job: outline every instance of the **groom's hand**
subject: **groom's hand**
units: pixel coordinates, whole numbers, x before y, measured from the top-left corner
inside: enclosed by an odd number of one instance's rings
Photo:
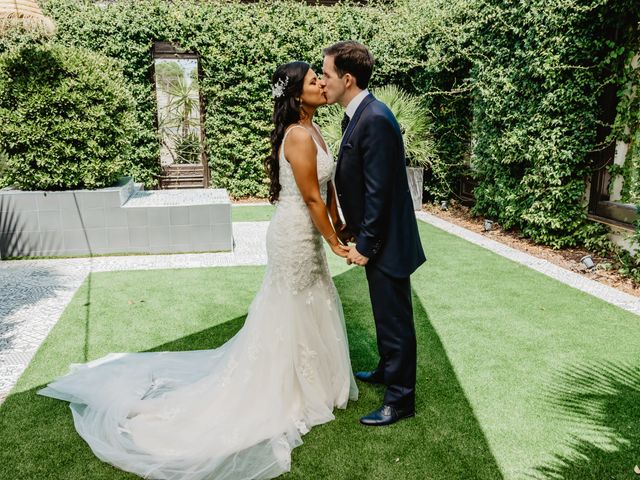
[[[360,266],[364,266],[369,262],[369,258],[363,255],[358,252],[355,246],[349,248],[350,249],[347,256],[347,264],[352,265],[350,264],[355,264]]]

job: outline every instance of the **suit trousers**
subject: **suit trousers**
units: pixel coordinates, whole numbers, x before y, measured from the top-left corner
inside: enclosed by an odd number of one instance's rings
[[[414,409],[415,402],[416,365],[417,361],[415,328],[413,318],[410,278],[394,278],[377,269],[375,265],[366,265],[366,272],[376,329],[377,343],[380,359],[376,372],[376,376],[380,375],[387,387],[384,398],[384,404],[406,409]]]

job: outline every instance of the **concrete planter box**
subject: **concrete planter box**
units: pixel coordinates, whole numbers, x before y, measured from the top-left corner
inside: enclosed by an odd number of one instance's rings
[[[56,192],[36,191],[0,190],[0,259],[23,256],[76,256],[127,253],[166,253],[232,250],[231,205],[226,191],[209,189],[148,191],[141,190],[130,178],[124,178],[117,186],[96,190],[77,190]]]
[[[421,210],[422,206],[424,174],[424,168],[420,167],[407,167],[407,175],[409,183],[409,187],[412,198],[414,210]]]

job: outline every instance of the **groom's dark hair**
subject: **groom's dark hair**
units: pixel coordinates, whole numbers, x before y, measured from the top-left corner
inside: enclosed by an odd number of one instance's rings
[[[334,57],[334,62],[336,71],[339,77],[343,77],[347,72],[355,78],[357,86],[362,89],[367,89],[372,73],[374,62],[374,58],[370,51],[363,45],[357,42],[350,40],[334,43],[333,45],[322,50],[324,55]]]

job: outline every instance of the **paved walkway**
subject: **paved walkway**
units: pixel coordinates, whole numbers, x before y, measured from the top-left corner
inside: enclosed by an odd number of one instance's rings
[[[232,253],[132,256],[39,260],[7,261],[0,262],[0,403],[6,397],[40,345],[59,318],[75,293],[90,272],[149,269],[192,268],[266,264],[265,238],[268,222],[244,222],[233,224],[235,247]],[[418,218],[423,221],[522,264],[636,314],[640,314],[640,299],[566,270],[551,263],[511,248],[482,235],[470,231],[423,212],[417,212]]]

